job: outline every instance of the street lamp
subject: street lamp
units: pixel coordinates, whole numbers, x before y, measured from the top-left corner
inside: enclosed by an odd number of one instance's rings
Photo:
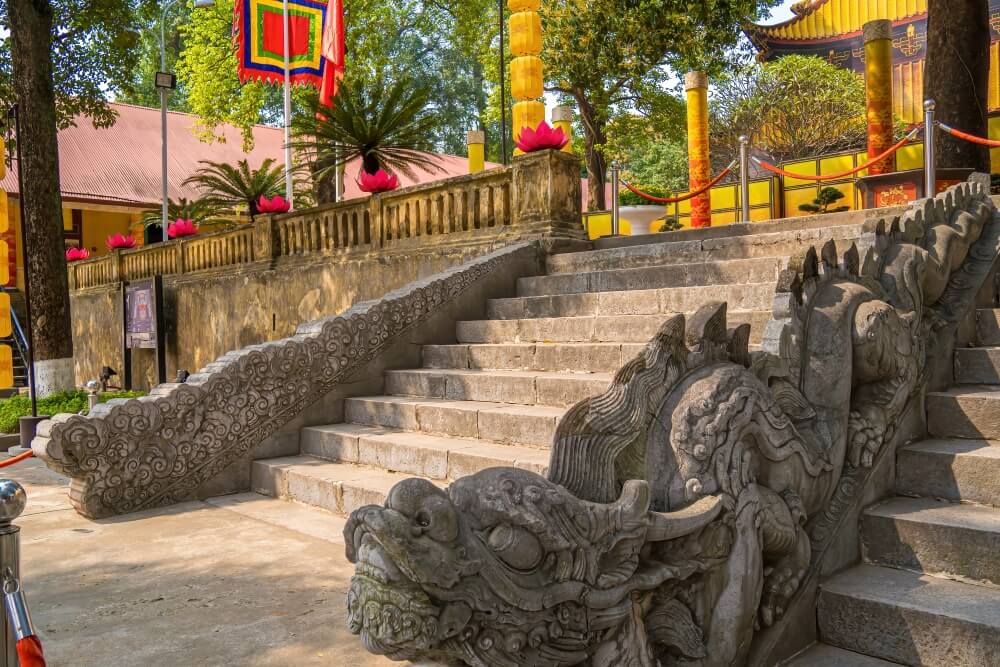
[[[161,240],[165,240],[168,224],[168,147],[167,124],[167,103],[169,91],[176,89],[176,75],[167,71],[165,39],[165,23],[168,12],[179,0],[168,0],[161,6],[160,23],[160,69],[155,76],[155,86],[159,91],[161,107],[161,190],[162,200],[161,223]],[[194,8],[204,8],[214,6],[216,0],[195,0]]]

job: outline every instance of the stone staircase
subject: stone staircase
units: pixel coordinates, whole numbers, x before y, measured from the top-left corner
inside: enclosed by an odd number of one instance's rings
[[[670,313],[692,312],[709,300],[728,300],[730,323],[752,323],[752,344],[758,344],[771,310],[776,279],[790,255],[832,238],[845,245],[860,238],[863,218],[837,215],[840,224],[830,228],[828,220],[804,220],[796,224],[737,226],[648,237],[646,245],[630,245],[634,239],[607,240],[605,249],[550,256],[546,275],[520,279],[517,298],[492,299],[487,306],[488,320],[457,322],[454,344],[423,346],[423,368],[387,371],[382,395],[346,399],[340,423],[303,428],[300,439],[301,455],[256,461],[251,475],[256,492],[311,504],[344,515],[363,505],[383,502],[390,487],[406,477],[423,476],[441,485],[488,467],[515,466],[545,473],[550,445],[559,419],[573,403],[606,390],[615,370],[639,353]]]
[[[839,653],[842,665],[871,665],[886,664],[964,666],[1000,665],[1000,383],[1000,310],[980,310],[977,314],[977,347],[957,350],[955,357],[956,387],[927,395],[928,439],[903,448],[897,453],[896,497],[866,509],[860,526],[864,563],[830,579],[822,585],[818,611],[818,629],[823,642],[857,653]],[[838,654],[838,650],[824,645],[811,650],[792,663],[797,667],[821,664],[817,656]],[[891,663],[847,659],[859,652]]]
[[[343,515],[367,504],[381,504],[393,484],[410,476],[422,476],[440,485],[491,466],[516,466],[544,473],[556,424],[571,404],[604,390],[615,371],[640,351],[669,313],[691,312],[709,300],[728,300],[730,322],[752,324],[752,344],[758,344],[772,305],[776,277],[790,255],[833,238],[842,249],[861,236],[862,220],[844,216],[839,224],[761,225],[693,231],[648,239],[643,245],[632,239],[600,241],[596,250],[550,256],[546,275],[519,280],[517,297],[489,301],[486,320],[458,322],[453,343],[422,348],[423,368],[386,371],[383,395],[347,399],[332,424],[302,429],[299,456],[255,461],[252,478],[256,492],[309,504]],[[926,397],[930,438],[898,451],[897,496],[867,509],[861,521],[863,564],[828,579],[822,585],[817,615],[820,642],[787,663],[796,667],[876,667],[896,664],[984,667],[1000,663],[1000,409],[1000,309],[978,312],[978,346],[955,353],[957,387]]]

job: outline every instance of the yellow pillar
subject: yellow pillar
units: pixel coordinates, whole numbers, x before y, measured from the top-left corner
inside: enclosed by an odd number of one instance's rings
[[[508,0],[508,5],[512,13],[509,22],[510,48],[513,58],[510,65],[511,93],[515,101],[512,112],[512,130],[515,141],[519,138],[521,131],[526,127],[534,129],[545,120],[545,104],[537,98],[542,98],[544,91],[543,65],[540,56],[542,49],[542,39],[541,20],[538,11],[540,7],[540,0]]]
[[[470,174],[482,172],[485,166],[485,133],[482,131],[468,131],[467,137],[469,172]]]
[[[892,42],[891,37],[892,23],[888,18],[866,22],[863,27],[863,36],[865,53],[866,103],[868,138],[868,159],[876,157],[892,146],[894,142],[892,72]],[[895,156],[891,156],[870,167],[868,171],[870,175],[889,173],[895,171]]]
[[[571,107],[563,106],[558,106],[553,109],[552,114],[553,127],[561,129],[569,140],[563,149],[563,152],[571,153],[573,149],[573,136],[572,129],[573,111]]]
[[[704,187],[711,180],[708,107],[708,78],[704,72],[692,71],[685,74],[685,86],[687,97],[688,150],[689,164],[689,185],[691,192]],[[711,227],[711,213],[710,192],[705,193],[691,199],[691,227]]]

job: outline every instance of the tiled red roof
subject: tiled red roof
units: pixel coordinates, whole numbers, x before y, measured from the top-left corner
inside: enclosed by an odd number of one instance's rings
[[[102,129],[95,128],[85,117],[78,118],[76,125],[59,132],[60,183],[64,199],[143,207],[157,204],[161,197],[160,109],[112,103],[119,116],[114,126]],[[169,152],[168,185],[170,198],[197,198],[200,194],[196,187],[183,185],[183,181],[198,169],[201,160],[232,163],[246,158],[254,168],[270,156],[280,164],[284,163],[283,130],[259,125],[254,128],[255,145],[249,154],[243,152],[241,132],[235,127],[224,124],[216,130],[226,141],[209,143],[198,140],[193,131],[198,119],[192,114],[168,112],[168,144]],[[417,171],[415,180],[400,175],[401,187],[432,181],[468,173],[467,158],[440,155],[441,172]],[[363,196],[355,182],[357,167],[349,164],[345,185],[347,198]],[[0,187],[9,193],[17,193],[16,166],[0,182]]]
[[[116,123],[110,128],[96,129],[86,117],[77,118],[76,125],[59,132],[60,185],[64,198],[130,205],[146,205],[158,203],[161,197],[161,122],[159,109],[112,103],[111,107],[119,113]],[[197,169],[199,160],[230,162],[246,159],[256,168],[267,156],[282,162],[283,130],[262,126],[254,127],[255,147],[249,154],[243,152],[240,130],[230,125],[219,126],[217,133],[225,137],[225,142],[207,143],[199,140],[192,131],[198,118],[191,114],[168,112],[168,188],[171,199],[198,197],[197,189],[182,184]],[[12,169],[0,183],[0,187],[10,193],[17,192],[16,169]]]

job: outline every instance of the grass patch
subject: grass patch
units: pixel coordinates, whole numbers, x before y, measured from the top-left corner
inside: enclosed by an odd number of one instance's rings
[[[60,413],[86,413],[88,406],[88,392],[81,390],[72,390],[52,394],[38,400],[38,415],[50,416]],[[0,433],[17,433],[19,429],[19,417],[31,415],[31,407],[30,398],[26,395],[17,395],[9,398],[0,400]],[[132,398],[145,395],[145,392],[129,391],[119,391],[100,394],[98,399],[102,403],[115,398]]]

